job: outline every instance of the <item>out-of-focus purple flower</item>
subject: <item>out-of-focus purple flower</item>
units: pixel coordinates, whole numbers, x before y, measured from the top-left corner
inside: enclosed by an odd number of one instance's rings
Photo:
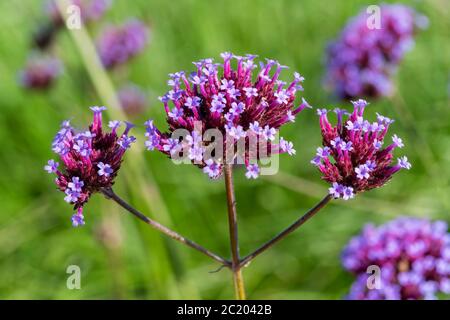
[[[36,55],[32,55],[28,60],[25,67],[20,71],[18,75],[20,85],[28,89],[41,90],[49,88],[54,82],[57,77],[61,74],[62,70],[62,65],[59,59],[47,56]]]
[[[44,21],[41,25],[37,27],[36,31],[33,36],[33,42],[35,46],[41,49],[45,49],[51,45],[57,33],[65,23],[56,4],[55,0],[49,0],[45,2],[44,11],[49,21]],[[81,22],[86,24],[100,19],[109,7],[111,6],[112,0],[71,0],[72,5],[76,5],[79,9]],[[74,14],[73,10],[70,14]]]
[[[279,144],[274,142],[276,134],[281,126],[294,120],[295,116],[305,108],[311,108],[304,98],[299,106],[294,106],[296,92],[303,89],[301,85],[303,78],[296,72],[292,82],[287,85],[278,79],[281,72],[285,67],[273,59],[261,64],[256,76],[252,75],[256,67],[254,60],[256,56],[250,55],[243,57],[227,53],[222,53],[223,63],[214,63],[213,59],[204,59],[194,63],[196,70],[187,76],[185,72],[171,74],[168,83],[171,88],[161,99],[168,117],[169,131],[162,133],[156,128],[151,120],[147,121],[146,146],[150,151],[156,149],[171,157],[186,149],[190,160],[212,178],[220,177],[224,163],[235,164],[240,159],[247,168],[246,178],[256,178],[259,174],[259,167],[255,162],[261,158],[277,153],[296,154],[292,142],[282,139]],[[213,155],[212,159],[202,156],[210,145],[210,141],[196,141],[193,135],[200,136],[211,129],[217,129],[223,139],[223,146],[215,146],[221,156]],[[187,134],[182,141],[177,141],[177,148],[173,154],[171,139],[172,135],[178,129],[183,129]],[[239,148],[239,142],[247,148],[237,155],[232,151]]]
[[[426,17],[418,15],[412,8],[404,5],[394,4],[390,5],[385,4],[381,6],[380,28],[370,26],[370,15],[365,10],[355,17],[351,19],[337,39],[329,45],[327,52],[327,73],[325,79],[326,85],[332,88],[339,97],[345,99],[359,97],[371,97],[386,96],[390,94],[392,90],[391,76],[407,51],[411,49],[414,43],[414,35],[418,27],[424,27],[424,21]]]
[[[59,170],[58,165],[54,160],[49,160],[44,169],[50,173],[55,173],[57,177],[55,181],[57,186],[65,195],[65,201],[74,205],[76,212],[72,218],[73,226],[84,225],[83,207],[93,193],[99,192],[103,188],[111,187],[120,167],[126,149],[123,144],[127,146],[136,139],[128,134],[132,126],[128,124],[121,136],[116,132],[118,125],[116,121],[110,121],[113,125],[111,132],[105,132],[102,126],[102,112],[107,108],[103,107],[91,107],[94,114],[93,122],[87,131],[79,131],[73,128],[67,120],[63,122],[52,144],[52,150],[59,155],[63,168]]]
[[[82,22],[87,23],[99,20],[104,14],[111,6],[113,0],[70,0],[71,4],[77,6],[80,10],[80,15]],[[59,9],[56,4],[55,0],[50,0],[45,3],[44,10],[46,14],[50,19],[55,27],[60,27],[63,25],[63,18],[60,13]]]
[[[323,174],[322,178],[333,185],[329,192],[336,198],[350,199],[357,193],[383,186],[396,172],[403,168],[409,170],[411,165],[405,156],[399,158],[397,164],[392,164],[394,148],[403,147],[402,141],[397,135],[393,135],[393,143],[382,150],[381,146],[390,125],[393,121],[386,117],[377,114],[377,121],[372,123],[364,119],[363,115],[367,102],[361,99],[353,102],[354,110],[350,115],[341,109],[334,110],[337,114],[337,124],[334,128],[328,120],[327,112],[320,112],[320,123],[323,140],[323,148],[319,147],[315,158],[311,161]]]
[[[368,300],[381,299],[386,300],[429,299],[435,299],[437,293],[442,292],[448,294],[450,277],[450,234],[447,230],[447,224],[442,221],[432,221],[425,219],[406,217],[401,217],[377,228],[370,224],[365,227],[361,235],[352,238],[343,251],[342,262],[345,269],[356,275],[357,279],[351,288],[348,298],[354,300]],[[371,274],[366,272],[369,266],[376,266],[380,267],[379,282],[379,288],[368,288],[367,281]]]
[[[141,89],[141,88],[136,85],[132,84],[128,84],[119,89],[118,93],[118,97],[122,108],[127,115],[131,116],[135,116],[141,114],[145,109],[148,104],[147,96]]]
[[[103,65],[107,68],[111,68],[117,65],[123,64],[142,51],[145,47],[149,40],[149,31],[146,25],[140,21],[135,19],[129,21],[122,25],[118,26],[110,26],[106,28],[97,40],[97,48]]]
[[[47,23],[41,25],[37,27],[32,37],[34,46],[42,50],[43,50],[49,47],[53,42],[58,29],[56,28],[55,27],[53,23]]]

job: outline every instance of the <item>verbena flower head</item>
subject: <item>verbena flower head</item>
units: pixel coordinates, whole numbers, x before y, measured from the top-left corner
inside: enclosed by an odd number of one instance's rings
[[[389,300],[424,299],[435,299],[438,292],[450,294],[450,235],[447,230],[447,224],[441,220],[433,222],[426,219],[402,217],[378,227],[367,225],[360,236],[353,237],[342,253],[342,261],[344,268],[356,275],[357,279],[353,285],[348,296],[349,299],[360,300],[383,299]],[[380,278],[379,289],[367,287],[367,281],[370,274],[366,273],[369,266],[378,266],[380,270]]]
[[[58,59],[48,56],[36,55],[32,55],[28,60],[23,70],[19,71],[19,84],[25,88],[30,89],[41,90],[49,88],[54,82],[57,77],[61,74],[62,70],[62,64]]]
[[[83,207],[93,193],[112,186],[121,164],[125,152],[136,139],[128,133],[133,126],[127,122],[123,132],[119,135],[118,130],[121,125],[120,121],[110,121],[108,125],[110,129],[107,133],[102,125],[102,112],[106,107],[92,107],[91,109],[94,113],[93,122],[86,131],[73,129],[69,121],[64,121],[53,142],[52,149],[60,158],[60,163],[52,159],[44,168],[48,173],[56,174],[56,185],[65,195],[65,201],[73,205],[76,212],[72,217],[73,226],[84,225]]]
[[[281,138],[280,143],[275,143],[275,136],[282,125],[295,121],[295,117],[300,111],[309,106],[305,100],[298,106],[294,105],[296,92],[303,89],[301,84],[304,79],[296,72],[291,83],[285,83],[279,79],[281,71],[286,67],[273,60],[267,59],[265,63],[255,64],[255,55],[237,56],[227,52],[222,54],[223,63],[214,63],[213,59],[204,59],[194,63],[196,69],[193,73],[178,72],[170,75],[168,85],[172,88],[160,99],[164,105],[169,126],[168,131],[163,133],[156,128],[152,120],[147,121],[147,140],[146,145],[149,150],[157,149],[172,158],[181,151],[196,165],[200,167],[211,178],[220,177],[224,163],[230,164],[238,160],[247,166],[247,178],[256,178],[260,171],[256,161],[262,157],[277,153],[296,154],[292,143]],[[223,145],[216,141],[215,154],[206,155],[211,144],[201,137],[211,129],[218,131],[223,140]],[[172,138],[172,133],[184,128],[186,135],[184,139]],[[241,141],[246,148],[237,158],[233,151]],[[256,139],[260,143],[254,151],[249,147]]]
[[[94,21],[99,20],[110,7],[112,3],[112,0],[71,0],[72,5],[76,5],[80,10],[80,14],[82,22],[87,23]],[[63,17],[61,15],[58,7],[55,0],[50,0],[45,3],[45,11],[47,15],[55,26],[59,27],[63,25],[64,23]]]
[[[142,51],[145,47],[149,39],[149,31],[145,24],[138,20],[131,20],[120,26],[110,26],[103,31],[97,42],[97,46],[100,57],[103,64],[106,68],[111,68],[117,65],[123,64]]]
[[[121,104],[122,109],[124,110],[127,115],[134,116],[142,113],[146,108],[148,104],[147,95],[143,92],[141,88],[136,85],[132,84],[128,84],[120,88],[118,92],[118,97]]]
[[[393,120],[378,114],[375,123],[364,119],[363,115],[367,102],[361,99],[353,102],[354,109],[352,113],[348,113],[344,110],[338,109],[333,110],[337,115],[337,126],[332,126],[328,119],[328,110],[324,109],[317,110],[320,120],[321,131],[323,139],[323,146],[318,148],[316,156],[310,162],[320,170],[323,179],[331,184],[329,191],[335,198],[351,199],[357,193],[383,186],[397,172],[401,169],[409,170],[411,166],[406,156],[401,157],[394,161],[393,151],[404,146],[401,138],[396,135],[386,137],[389,127]],[[383,147],[384,143],[388,146]]]
[[[359,97],[370,97],[387,96],[392,92],[392,84],[390,78],[399,63],[403,58],[404,54],[411,49],[414,43],[414,34],[418,26],[424,27],[427,19],[423,16],[419,16],[411,7],[397,4],[389,5],[381,5],[380,27],[372,25],[370,14],[365,10],[351,20],[343,30],[339,38],[330,44],[327,51],[327,72],[325,81],[328,86],[334,89],[336,95],[343,99]]]

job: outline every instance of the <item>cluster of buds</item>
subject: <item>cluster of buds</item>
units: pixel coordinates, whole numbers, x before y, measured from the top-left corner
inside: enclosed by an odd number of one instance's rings
[[[392,84],[390,78],[407,51],[411,49],[414,43],[414,34],[418,27],[426,26],[426,18],[418,15],[412,8],[397,4],[390,5],[384,4],[380,8],[379,26],[371,23],[369,14],[365,11],[352,19],[344,29],[338,39],[330,44],[327,51],[327,73],[325,81],[327,85],[333,88],[337,96],[344,99],[359,97],[369,97],[388,96],[392,91]]]
[[[68,121],[64,121],[52,144],[52,150],[59,156],[63,168],[59,170],[59,163],[52,159],[48,163],[44,168],[48,173],[57,174],[55,182],[58,187],[65,195],[65,201],[73,205],[76,212],[72,217],[72,222],[75,227],[84,224],[83,207],[93,193],[98,192],[103,188],[108,188],[112,186],[126,151],[136,139],[128,134],[133,125],[127,123],[124,132],[119,135],[117,131],[122,123],[118,121],[109,121],[110,132],[104,132],[102,125],[102,112],[106,107],[91,107],[94,113],[93,122],[86,131],[78,131],[73,128]]]
[[[172,89],[161,97],[167,116],[169,130],[163,133],[156,128],[152,120],[146,121],[147,133],[146,145],[149,151],[155,149],[173,158],[181,155],[199,167],[211,178],[217,178],[221,175],[224,164],[240,163],[246,165],[248,178],[257,178],[260,172],[257,160],[278,153],[296,154],[293,144],[281,138],[279,143],[275,143],[277,132],[282,125],[295,121],[295,116],[309,105],[303,98],[300,106],[294,106],[297,90],[303,90],[301,84],[304,78],[295,72],[292,83],[287,83],[278,78],[285,67],[272,59],[258,65],[254,62],[256,55],[237,56],[227,52],[221,55],[223,63],[214,63],[213,59],[204,59],[194,63],[196,70],[189,74],[182,72],[171,74],[168,84]],[[216,140],[202,138],[202,134],[208,135],[209,130]],[[184,132],[182,137],[174,135],[181,131]],[[241,151],[238,155],[233,151],[237,148]],[[258,69],[255,77],[254,69]]]
[[[377,300],[381,299],[392,300],[425,299],[436,299],[436,294],[440,292],[450,295],[450,235],[447,230],[447,224],[441,220],[433,222],[425,219],[402,217],[378,227],[371,225],[366,226],[361,235],[354,237],[343,251],[342,260],[345,269],[356,275],[357,279],[352,287],[348,298],[354,300]],[[368,288],[368,279],[367,268],[371,266],[377,266],[380,270],[371,277],[380,277],[371,283],[374,287]]]
[[[100,58],[104,66],[109,69],[126,62],[139,53],[144,49],[149,39],[149,31],[145,24],[138,20],[131,20],[120,26],[110,26],[106,28],[97,40],[97,47]]]
[[[50,87],[61,73],[63,68],[61,62],[57,59],[49,56],[41,55],[37,55],[33,54],[29,59],[24,69],[19,72],[19,82],[22,87],[29,89],[42,90]]]
[[[327,118],[328,110],[322,109],[317,110],[320,120],[321,131],[323,139],[323,147],[318,147],[316,156],[310,161],[322,172],[322,179],[332,184],[328,192],[336,198],[351,199],[357,193],[383,186],[394,174],[403,168],[408,170],[412,167],[406,156],[398,158],[396,164],[392,164],[393,160],[393,151],[404,146],[401,138],[396,135],[392,135],[392,142],[387,147],[383,148],[384,141],[390,125],[394,121],[377,113],[377,121],[372,123],[364,119],[363,115],[367,102],[361,99],[353,102],[354,109],[352,113],[348,113],[344,110],[338,109],[333,110],[337,115],[337,126],[332,126]]]

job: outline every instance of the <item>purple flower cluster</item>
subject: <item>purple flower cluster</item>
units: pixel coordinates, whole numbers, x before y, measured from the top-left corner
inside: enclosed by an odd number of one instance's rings
[[[336,198],[351,199],[357,193],[383,186],[396,172],[403,168],[408,170],[412,167],[405,156],[398,158],[396,164],[392,165],[394,148],[403,148],[403,141],[396,135],[392,136],[392,141],[387,147],[383,148],[384,141],[389,127],[393,120],[378,114],[375,123],[364,119],[363,115],[367,102],[361,99],[353,102],[354,109],[351,114],[338,108],[333,111],[337,114],[337,124],[334,128],[327,119],[328,109],[317,109],[320,120],[321,131],[323,139],[323,147],[318,147],[316,156],[311,161],[320,171],[324,180],[332,184],[328,191]]]
[[[274,143],[277,132],[282,125],[295,121],[295,115],[310,105],[303,99],[299,107],[294,107],[296,91],[303,90],[301,84],[305,79],[295,72],[292,83],[286,83],[279,79],[281,71],[286,67],[273,60],[269,60],[257,66],[254,55],[237,56],[227,52],[221,54],[224,63],[214,63],[213,59],[204,59],[194,63],[197,70],[189,74],[182,72],[171,74],[168,84],[172,89],[159,99],[163,102],[169,126],[168,132],[162,133],[155,127],[152,120],[146,121],[147,133],[146,147],[150,150],[157,149],[172,158],[181,151],[185,151],[192,163],[201,168],[211,178],[218,178],[222,172],[223,164],[235,161],[235,154],[230,155],[229,148],[234,150],[240,141],[248,147],[251,141],[262,141],[252,153],[247,147],[241,157],[247,168],[247,178],[257,178],[261,170],[255,162],[261,157],[264,148],[265,156],[276,153],[296,154],[292,143],[282,139],[279,144]],[[205,152],[211,144],[202,140],[202,134],[211,129],[219,131],[223,140],[223,145],[216,146],[221,156],[208,157]],[[172,133],[182,128],[187,134],[182,141],[172,138]],[[253,75],[256,68],[256,76]]]
[[[76,5],[80,10],[81,20],[86,23],[99,20],[110,7],[113,0],[71,0],[72,5]],[[61,27],[64,22],[63,18],[60,13],[59,9],[55,1],[56,0],[50,0],[46,2],[44,9],[47,15],[51,20],[53,25],[57,27]]]
[[[59,155],[60,160],[63,164],[63,170],[58,169],[59,163],[51,159],[44,168],[49,173],[54,173],[58,176],[55,181],[57,186],[65,195],[65,201],[74,205],[76,212],[72,217],[72,222],[75,227],[84,224],[83,207],[93,193],[97,192],[104,188],[111,187],[119,169],[125,152],[136,139],[128,133],[133,126],[127,122],[124,132],[119,135],[117,131],[121,124],[119,121],[110,121],[109,125],[111,132],[104,132],[102,125],[102,112],[106,107],[91,107],[94,114],[93,122],[87,131],[78,131],[73,128],[68,121],[64,121],[52,144],[52,150]]]
[[[110,26],[103,31],[97,41],[97,46],[100,57],[103,64],[106,68],[112,68],[118,65],[123,64],[143,50],[149,40],[149,31],[145,24],[138,20],[131,20],[120,26]]]
[[[122,108],[126,114],[130,116],[134,116],[142,113],[145,109],[148,104],[147,95],[136,85],[132,84],[128,84],[120,88],[118,92],[118,97]]]
[[[61,74],[62,70],[62,66],[61,62],[57,59],[52,57],[40,55],[32,55],[28,60],[24,69],[19,72],[19,82],[24,88],[40,90],[49,88],[53,83],[56,78]]]
[[[371,97],[386,96],[390,94],[392,89],[391,76],[407,51],[411,49],[414,43],[414,34],[418,26],[424,26],[427,18],[417,15],[412,8],[400,4],[386,5],[381,5],[380,20],[380,26],[371,26],[369,14],[364,11],[350,21],[344,29],[338,39],[330,44],[327,51],[327,72],[325,81],[327,85],[331,87],[339,97],[345,99],[359,97]]]
[[[402,217],[378,227],[367,225],[361,235],[354,237],[343,251],[342,260],[343,266],[349,271],[356,275],[357,279],[351,288],[348,298],[355,300],[366,300],[383,299],[390,300],[423,299],[435,299],[438,292],[450,294],[450,234],[447,229],[447,224],[441,220],[433,222],[425,219]],[[373,265],[378,266],[380,270],[379,289],[367,287],[367,281],[369,276],[366,272],[368,267]]]

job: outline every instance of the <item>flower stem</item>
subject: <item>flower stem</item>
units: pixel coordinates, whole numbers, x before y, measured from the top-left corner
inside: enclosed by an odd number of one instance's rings
[[[325,207],[328,202],[332,199],[332,195],[326,195],[321,201],[293,223],[288,227],[281,232],[276,236],[242,259],[240,263],[241,268],[247,264],[256,257],[265,251],[270,248],[275,244],[283,239],[302,225],[311,218],[323,208]]]
[[[176,232],[153,220],[143,214],[137,210],[127,203],[117,195],[114,192],[111,188],[105,188],[101,191],[107,198],[114,201],[129,212],[135,216],[139,219],[148,224],[157,230],[171,238],[200,252],[225,266],[229,267],[233,266],[231,262],[214,253],[194,242],[182,236]]]
[[[233,174],[232,170],[233,170],[232,164],[225,164],[224,167],[225,184],[227,197],[228,217],[229,225],[230,242],[232,257],[232,262],[231,267],[233,274],[233,279],[235,290],[236,299],[241,300],[245,300],[246,298],[244,284],[241,267],[239,255],[238,229],[237,220],[236,203],[234,191]]]

